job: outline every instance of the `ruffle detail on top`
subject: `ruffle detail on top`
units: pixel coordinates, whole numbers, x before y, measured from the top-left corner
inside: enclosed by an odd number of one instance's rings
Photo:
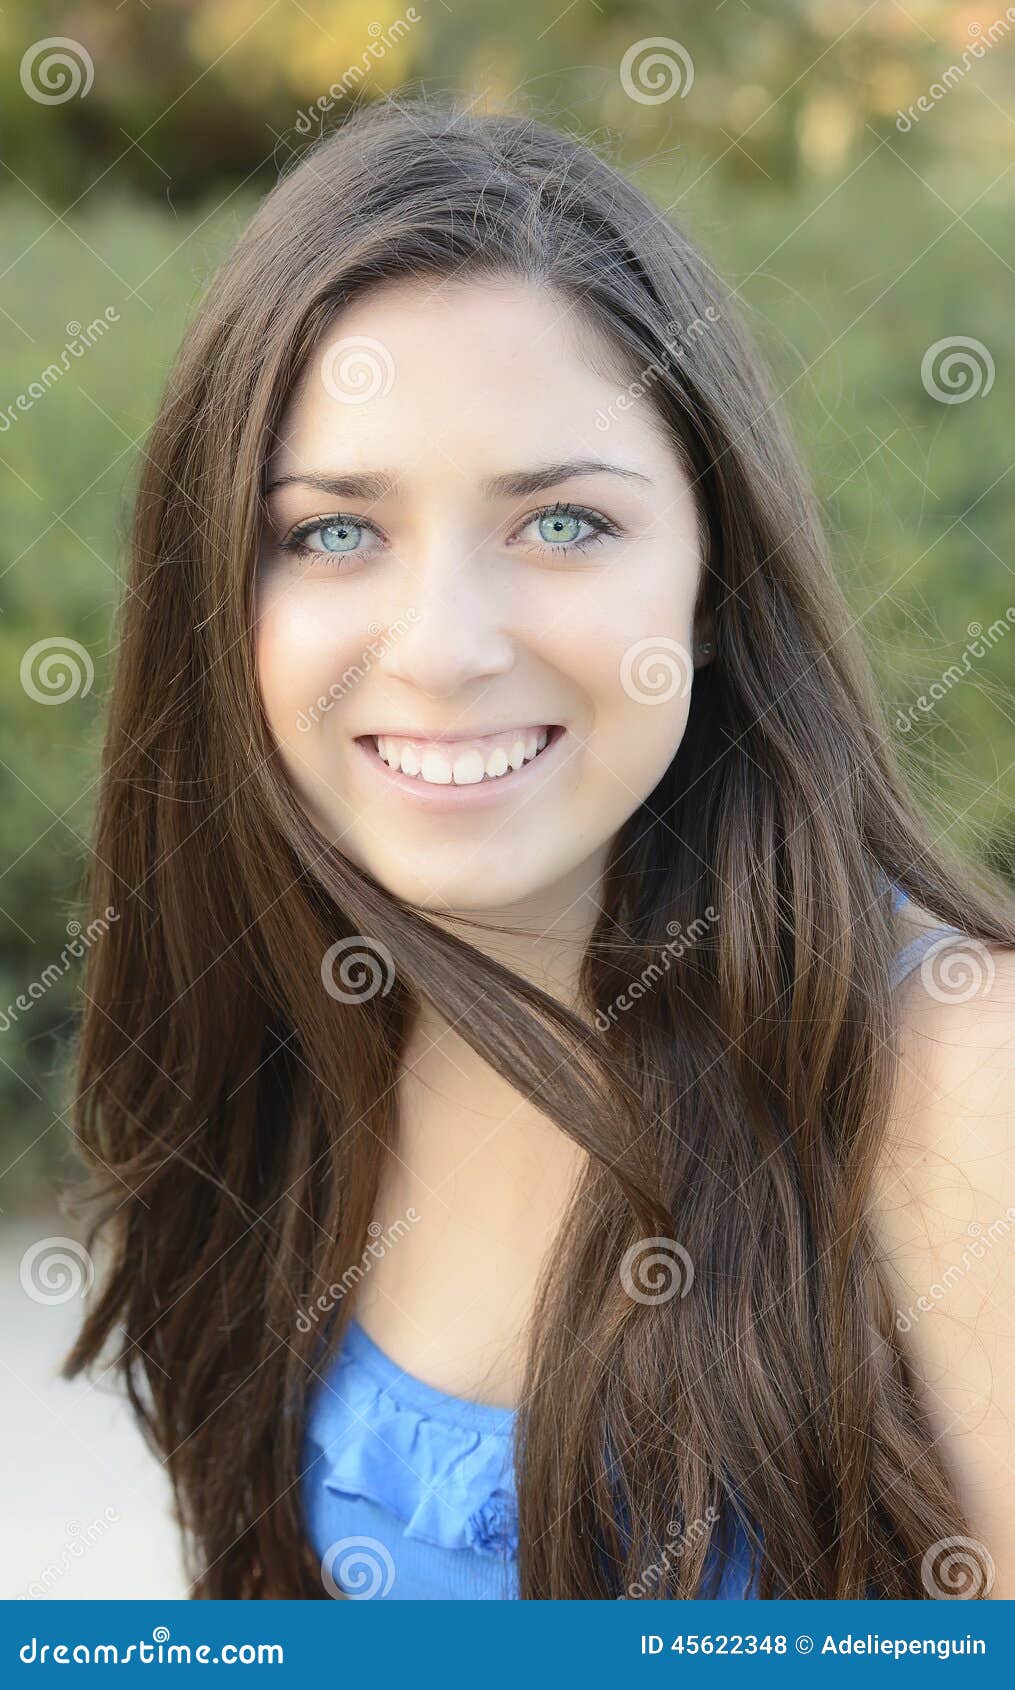
[[[391,1512],[401,1522],[405,1536],[448,1549],[471,1549],[481,1554],[516,1556],[518,1547],[517,1501],[513,1486],[513,1411],[451,1396],[401,1371],[354,1320],[346,1330],[341,1350],[312,1397],[305,1432],[324,1457],[323,1483],[328,1490],[365,1499]]]

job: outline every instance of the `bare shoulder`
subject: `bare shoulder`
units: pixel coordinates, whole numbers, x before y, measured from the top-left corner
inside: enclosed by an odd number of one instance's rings
[[[921,962],[898,988],[900,1028],[896,1087],[874,1193],[872,1220],[882,1245],[885,1274],[896,1301],[896,1324],[923,1384],[940,1450],[966,1503],[978,1549],[970,1551],[993,1598],[1015,1595],[1015,951],[953,934],[928,948]],[[939,925],[926,911],[911,908],[902,937]]]
[[[1012,1078],[1015,1067],[1015,950],[985,943],[969,936],[945,933],[924,951],[922,959],[897,989],[899,1013],[899,1067],[886,1148],[889,1157],[901,1156],[909,1171],[925,1175],[929,1160],[937,1156],[969,1177],[989,1159],[1011,1149]],[[940,924],[929,912],[911,907],[900,920],[901,939],[938,929]],[[997,1196],[1003,1190],[995,1181],[992,1188]]]

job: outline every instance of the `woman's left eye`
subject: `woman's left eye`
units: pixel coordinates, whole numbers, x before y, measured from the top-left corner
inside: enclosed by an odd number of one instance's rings
[[[557,550],[579,550],[599,540],[606,534],[616,535],[619,531],[605,518],[597,513],[583,508],[568,506],[556,506],[530,516],[517,532],[515,539],[522,540],[531,535],[532,542]]]

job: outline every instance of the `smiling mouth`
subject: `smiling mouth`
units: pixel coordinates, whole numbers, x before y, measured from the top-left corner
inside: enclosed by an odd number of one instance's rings
[[[439,787],[462,787],[486,785],[506,781],[542,756],[566,730],[560,724],[533,724],[503,732],[475,738],[439,740],[382,734],[359,736],[358,742],[394,773],[424,786]]]

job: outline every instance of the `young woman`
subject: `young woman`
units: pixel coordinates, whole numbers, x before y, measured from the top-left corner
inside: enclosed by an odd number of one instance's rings
[[[132,1402],[173,1478],[198,1597],[1015,1596],[1012,1073],[1015,913],[1010,887],[948,854],[908,792],[795,455],[730,298],[684,235],[592,152],[533,123],[418,105],[360,115],[311,151],[267,198],[208,291],[178,357],[143,458],[91,873],[93,899],[121,916],[89,958],[75,1125],[101,1183],[111,1264],[67,1369],[96,1364],[112,1339]]]

